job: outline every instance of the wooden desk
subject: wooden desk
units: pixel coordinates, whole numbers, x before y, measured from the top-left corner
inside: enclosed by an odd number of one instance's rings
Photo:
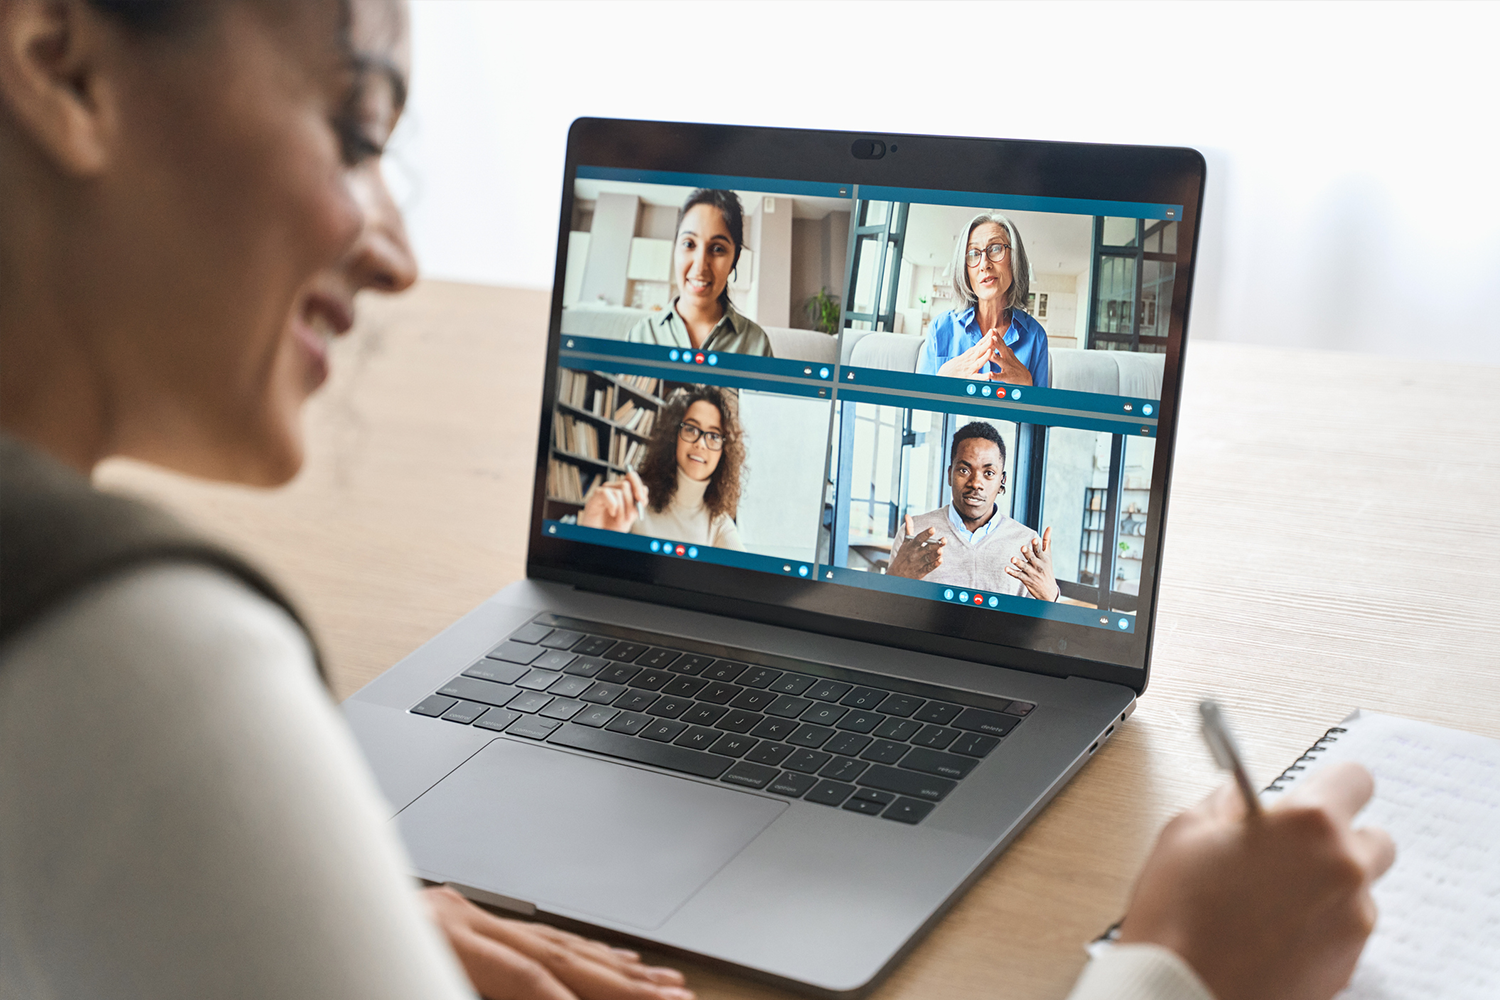
[[[1151,685],[1137,713],[879,990],[878,998],[1062,998],[1085,960],[1081,945],[1117,917],[1158,827],[1219,782],[1197,733],[1195,700],[1210,692],[1226,705],[1241,734],[1253,775],[1266,781],[1356,705],[1500,737],[1500,381],[1500,369],[1206,343],[1190,346]],[[365,301],[358,330],[335,349],[333,381],[311,408],[308,467],[291,486],[272,493],[198,484],[118,461],[100,471],[101,482],[156,497],[262,562],[301,600],[321,638],[341,696],[352,692],[499,588],[523,575],[548,297],[543,294],[427,282],[402,298]],[[707,998],[772,997],[782,992],[688,965],[690,984]]]

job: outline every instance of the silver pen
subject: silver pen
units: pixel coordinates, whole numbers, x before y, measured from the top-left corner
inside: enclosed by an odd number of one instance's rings
[[[1257,815],[1262,811],[1259,798],[1244,765],[1237,743],[1229,730],[1220,707],[1215,701],[1204,699],[1199,704],[1203,735],[1215,760],[1220,767],[1231,771],[1244,800],[1249,815]]]

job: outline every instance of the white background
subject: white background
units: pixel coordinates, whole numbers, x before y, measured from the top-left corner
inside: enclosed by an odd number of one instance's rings
[[[1197,337],[1500,364],[1500,86],[1497,81],[1500,6],[1488,3],[1407,5],[842,2],[519,3],[417,0],[412,4],[414,76],[411,100],[387,165],[428,277],[545,289],[551,284],[566,130],[576,116],[628,117],[864,130],[1186,145],[1202,150],[1210,166],[1192,332]]]

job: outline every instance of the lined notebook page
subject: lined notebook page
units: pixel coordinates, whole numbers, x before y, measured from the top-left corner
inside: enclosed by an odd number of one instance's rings
[[[1427,997],[1448,1000],[1494,1000],[1500,996],[1500,741],[1428,724],[1361,711],[1339,725],[1348,730],[1310,761],[1294,780],[1281,782],[1288,792],[1313,771],[1331,761],[1353,759],[1367,766],[1375,776],[1376,796],[1356,820],[1356,825],[1377,825],[1389,831],[1397,846],[1397,861],[1372,891],[1379,908],[1378,924],[1364,951],[1349,988],[1339,995],[1340,1000],[1408,1000]],[[1273,801],[1278,793],[1268,792],[1265,801]]]

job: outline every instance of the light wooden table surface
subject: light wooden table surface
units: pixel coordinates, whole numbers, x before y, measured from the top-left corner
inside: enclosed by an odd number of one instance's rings
[[[1253,776],[1268,780],[1353,707],[1364,707],[1500,737],[1500,369],[1202,342],[1189,345],[1151,683],[1136,714],[874,995],[879,998],[1062,998],[1084,962],[1083,944],[1117,917],[1155,833],[1170,815],[1205,795],[1219,780],[1198,737],[1194,705],[1206,693],[1221,699],[1239,730]],[[523,572],[548,302],[544,293],[429,282],[396,299],[363,301],[360,325],[334,352],[334,378],[311,407],[309,461],[296,482],[274,493],[200,484],[120,461],[100,469],[100,483],[155,497],[260,561],[301,601],[322,642],[341,697],[352,692]],[[785,993],[688,964],[689,981],[705,998],[774,997]]]

